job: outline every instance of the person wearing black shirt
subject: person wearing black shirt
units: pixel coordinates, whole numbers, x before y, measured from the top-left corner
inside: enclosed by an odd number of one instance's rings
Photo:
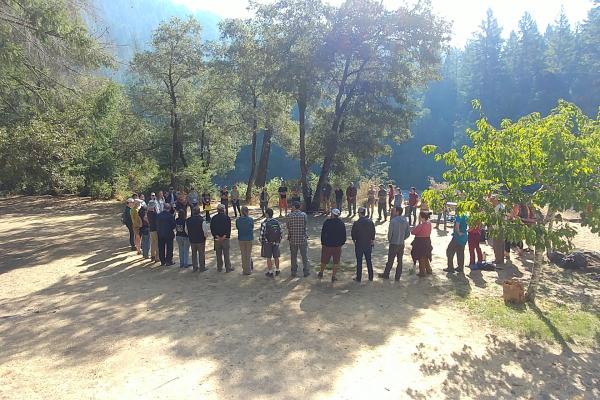
[[[341,259],[342,246],[346,243],[346,232],[345,225],[339,218],[341,212],[337,209],[332,209],[330,218],[326,219],[323,225],[321,233],[321,242],[322,246],[321,259],[321,267],[318,276],[319,279],[323,278],[323,273],[328,262],[332,259],[333,263],[332,282],[337,281],[336,272]]]
[[[348,203],[348,217],[356,215],[357,195],[357,190],[353,183],[351,182],[347,188],[346,193],[346,195]]]
[[[341,213],[342,209],[343,195],[343,190],[338,186],[337,185],[334,193],[335,195],[336,207]]]
[[[285,216],[287,216],[288,210],[287,194],[288,190],[287,186],[285,186],[285,182],[282,181],[282,186],[278,189],[279,197],[279,215],[281,218],[283,209],[285,212]]]
[[[373,280],[373,269],[371,257],[372,250],[375,238],[375,226],[372,220],[366,217],[366,209],[363,207],[359,207],[358,212],[359,216],[359,220],[355,222],[352,227],[351,234],[352,239],[355,245],[355,252],[357,263],[355,281],[360,282],[362,278],[362,260],[364,255],[367,266],[369,282]]]
[[[325,214],[329,213],[330,207],[330,199],[332,188],[332,186],[327,182],[322,186],[321,191],[321,205]]]
[[[260,208],[262,212],[262,216],[266,218],[266,210],[268,207],[269,200],[269,196],[267,191],[265,187],[263,187],[260,194]]]
[[[225,213],[225,207],[222,203],[217,206],[217,213],[211,220],[210,226],[212,234],[214,238],[214,249],[216,253],[217,265],[217,271],[222,272],[224,263],[226,272],[230,272],[235,269],[231,266],[229,250],[230,250],[231,220]]]
[[[122,214],[121,221],[127,228],[129,232],[129,241],[131,250],[136,251],[135,242],[135,237],[134,233],[132,220],[131,215],[131,209],[133,206],[133,202],[134,202],[133,198],[129,198]]]
[[[171,204],[166,202],[163,212],[160,213],[157,219],[158,251],[161,266],[168,265],[168,266],[173,265],[173,250],[174,230],[176,226],[174,217],[171,213]]]
[[[200,208],[195,206],[192,210],[192,215],[186,222],[186,226],[191,249],[193,272],[197,272],[198,271],[203,272],[207,270],[205,266],[205,245],[206,239],[203,228],[204,219],[202,218]]]
[[[157,223],[157,219],[159,214],[157,211],[159,206],[158,201],[154,200],[150,200],[148,204],[148,208],[147,215],[149,224],[150,240],[150,253],[152,262],[158,262],[159,259],[158,254],[158,246]]]
[[[224,207],[224,211],[225,215],[228,215],[229,196],[229,192],[227,186],[224,186],[220,193],[221,205],[222,203]]]

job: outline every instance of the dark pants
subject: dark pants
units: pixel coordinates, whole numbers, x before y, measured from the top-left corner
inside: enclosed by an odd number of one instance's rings
[[[341,211],[342,211],[342,206],[343,200],[341,199],[336,199],[336,208]]]
[[[260,204],[260,208],[263,215],[264,216],[266,215],[266,211],[268,207],[268,202],[262,202],[261,200]]]
[[[359,246],[355,246],[355,253],[357,261],[356,274],[356,280],[361,282],[362,276],[362,260],[364,255],[367,267],[368,273],[368,278],[371,282],[373,279],[373,269],[371,257],[372,252],[372,248],[364,249],[359,248]]]
[[[348,211],[349,215],[355,215],[356,213],[356,198],[352,199],[348,199]]]
[[[241,215],[240,200],[232,200],[232,205],[234,212],[236,218],[239,215]]]
[[[222,198],[221,202],[225,207],[225,214],[228,215],[228,212],[229,204],[228,200],[223,200]]]
[[[190,243],[192,258],[192,263],[194,271],[200,270],[205,271],[205,241],[200,243]]]
[[[395,260],[397,259],[397,266],[395,274],[395,280],[399,280],[401,276],[403,267],[403,262],[404,244],[399,245],[391,244],[390,243],[388,253],[388,260],[384,272],[384,277],[389,277],[392,268]]]
[[[378,219],[380,220],[383,212],[383,214],[385,219],[387,219],[387,207],[386,203],[383,203],[379,202],[378,205]]]
[[[125,224],[129,232],[129,241],[131,249],[135,249],[134,231],[132,225],[130,224]]]
[[[161,264],[171,264],[173,259],[173,240],[174,240],[173,236],[165,237],[158,235],[158,249],[159,257]]]
[[[457,258],[457,269],[461,270],[464,266],[464,252],[465,246],[458,243],[457,238],[453,237],[446,250],[448,269],[450,270],[454,270],[453,260],[455,253]]]
[[[417,221],[416,213],[417,207],[415,206],[410,206],[409,204],[407,212],[408,216],[409,225],[415,225]]]

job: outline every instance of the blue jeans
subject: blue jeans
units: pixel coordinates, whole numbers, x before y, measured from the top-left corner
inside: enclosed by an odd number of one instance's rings
[[[190,264],[189,261],[190,245],[189,238],[181,236],[176,236],[176,240],[178,245],[179,256],[180,266],[182,268],[186,267]]]
[[[372,248],[370,247],[367,249],[362,249],[357,246],[355,248],[355,253],[357,261],[356,278],[359,282],[362,278],[362,260],[364,255],[367,267],[369,280],[372,281],[373,279],[373,269],[371,257],[372,252]]]
[[[150,244],[150,237],[149,233],[146,233],[141,235],[141,246],[143,257],[146,258],[149,256]]]

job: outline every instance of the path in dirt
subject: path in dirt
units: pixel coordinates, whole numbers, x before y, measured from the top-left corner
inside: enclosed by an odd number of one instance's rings
[[[479,284],[465,277],[448,278],[441,273],[448,236],[435,237],[434,277],[421,280],[405,272],[400,283],[382,281],[354,283],[350,267],[335,285],[314,278],[290,279],[287,245],[283,245],[282,277],[274,280],[265,279],[257,245],[254,250],[256,273],[248,278],[240,275],[238,246],[232,245],[232,262],[239,267],[231,274],[216,273],[212,251],[207,251],[209,271],[201,274],[149,264],[128,250],[125,231],[119,224],[120,206],[112,202],[91,202],[80,198],[55,199],[42,197],[0,199],[0,244],[4,256],[0,263],[0,398],[12,399],[216,398],[220,399],[407,398],[600,398],[596,352],[567,353],[500,333],[476,320],[452,302],[453,293],[474,290],[498,291],[496,283],[505,277],[492,272],[482,276]],[[310,217],[312,267],[319,258],[318,233],[323,218]],[[374,262],[378,272],[384,267],[386,224],[379,227]],[[343,260],[349,267],[354,263],[352,245],[345,246]],[[516,266],[499,274],[526,274],[525,268]],[[406,250],[405,267],[411,262]]]

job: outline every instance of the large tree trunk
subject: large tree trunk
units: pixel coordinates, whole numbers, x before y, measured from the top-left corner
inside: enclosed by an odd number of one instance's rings
[[[171,141],[172,141],[171,145],[172,149],[170,164],[170,181],[171,179],[170,185],[174,187],[176,186],[177,161],[178,155],[178,131],[176,121],[175,123],[177,117],[174,109],[172,109],[171,114],[171,122],[172,136]]]
[[[330,136],[327,140],[325,146],[325,154],[317,186],[313,198],[312,204],[314,209],[318,209],[320,200],[321,190],[322,188],[328,180],[330,170],[337,151],[337,145],[340,131],[341,131],[343,123],[341,116],[336,116],[332,124]]]
[[[251,150],[251,165],[250,174],[248,179],[247,188],[245,196],[245,202],[250,204],[252,197],[252,191],[255,178],[256,170],[256,158],[257,136],[257,132],[258,122],[255,116],[253,122],[253,126]],[[255,98],[254,106],[255,111],[257,102]]]
[[[300,161],[301,183],[303,195],[303,199],[309,199],[308,173],[308,169],[306,161],[306,149],[305,145],[306,129],[306,115],[307,101],[300,95],[297,102],[299,111],[299,135],[300,157]],[[313,208],[311,202],[305,203],[306,211],[311,211]]]
[[[256,187],[262,187],[266,184],[271,145],[272,141],[273,130],[269,127],[264,131],[261,149],[261,154],[256,177],[255,181]]]

